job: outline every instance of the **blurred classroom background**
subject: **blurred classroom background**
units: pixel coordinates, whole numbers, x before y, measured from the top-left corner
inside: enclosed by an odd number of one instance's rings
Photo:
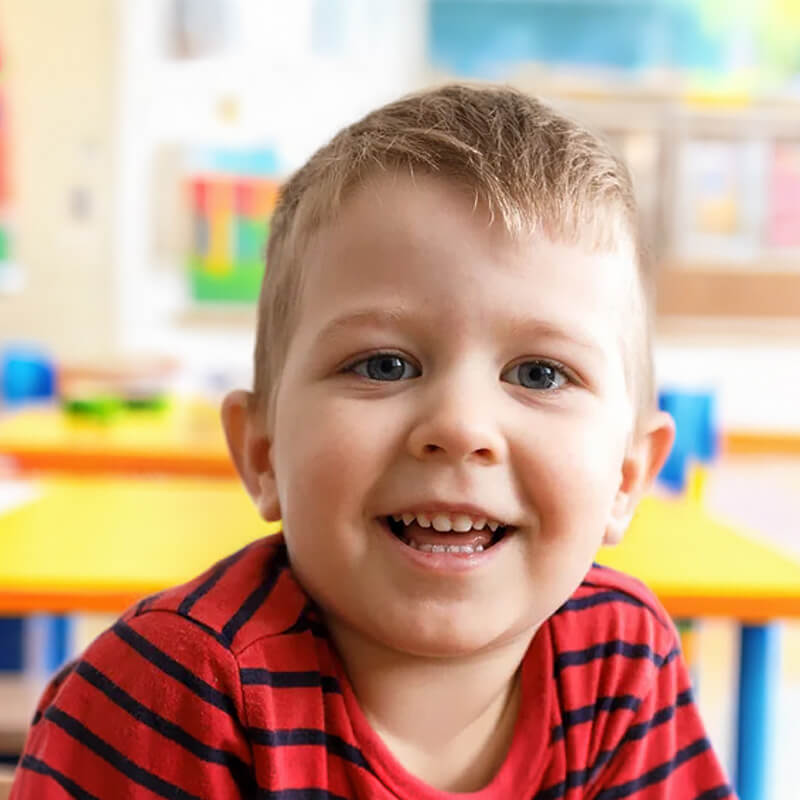
[[[155,516],[136,521],[148,498],[176,525],[174,505],[200,506],[233,475],[222,449],[214,405],[228,388],[249,384],[257,294],[270,215],[281,181],[342,125],[401,93],[452,79],[504,81],[536,93],[607,136],[632,168],[659,275],[655,365],[663,404],[677,412],[680,442],[656,495],[697,508],[758,548],[707,555],[701,530],[675,558],[705,605],[675,602],[690,650],[698,695],[714,741],[746,800],[799,800],[796,766],[800,740],[800,0],[79,0],[0,0],[0,615],[0,758],[9,766],[45,674],[89,641],[127,601],[210,561],[223,543],[187,538],[191,554],[165,553],[166,570],[133,550],[123,518],[167,544]],[[750,709],[741,689],[744,653],[760,661],[759,695]],[[742,763],[741,729],[748,726],[767,755],[756,767]],[[54,518],[64,525],[51,544],[41,528]],[[108,554],[93,574],[84,552]],[[249,511],[237,510],[249,535],[258,535]],[[744,636],[765,637],[755,649],[742,646]],[[755,589],[742,580],[752,559]],[[727,570],[735,586],[720,591]]]

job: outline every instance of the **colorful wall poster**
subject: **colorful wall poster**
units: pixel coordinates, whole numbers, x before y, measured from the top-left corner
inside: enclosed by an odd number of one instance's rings
[[[678,185],[676,195],[676,220],[674,236],[676,252],[689,263],[700,261],[705,264],[752,260],[759,253],[763,212],[765,146],[763,142],[737,138],[726,139],[690,138],[681,147]]]

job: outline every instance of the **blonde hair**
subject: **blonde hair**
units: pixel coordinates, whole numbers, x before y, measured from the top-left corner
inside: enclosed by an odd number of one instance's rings
[[[266,271],[259,300],[254,372],[254,400],[258,413],[269,415],[290,340],[302,285],[304,251],[316,231],[333,220],[347,196],[378,172],[425,172],[462,185],[487,207],[492,221],[498,219],[511,235],[539,231],[553,239],[586,244],[598,250],[611,250],[626,239],[636,248],[638,289],[633,293],[632,336],[626,336],[626,362],[637,413],[653,403],[649,311],[652,279],[644,255],[632,184],[627,168],[602,139],[529,95],[508,87],[448,85],[410,95],[377,109],[340,132],[314,154],[284,185],[271,222]]]

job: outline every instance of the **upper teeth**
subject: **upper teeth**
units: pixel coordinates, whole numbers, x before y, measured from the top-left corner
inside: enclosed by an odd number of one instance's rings
[[[465,514],[452,514],[437,512],[432,514],[420,513],[405,513],[401,515],[392,515],[392,519],[397,522],[401,522],[408,526],[415,522],[421,527],[426,528],[433,527],[436,531],[443,532],[453,531],[458,532],[466,532],[473,529],[480,530],[487,526],[494,533],[503,523],[483,517],[476,518]]]

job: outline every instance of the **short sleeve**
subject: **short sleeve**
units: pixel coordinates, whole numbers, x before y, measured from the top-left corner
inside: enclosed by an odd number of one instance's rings
[[[244,731],[239,673],[235,657],[213,632],[178,614],[157,610],[121,619],[89,647],[83,656],[55,677],[44,693],[37,708],[11,792],[11,800],[60,800],[64,798],[114,798],[118,800],[159,797],[208,799],[252,797],[254,790],[251,750]]]
[[[589,797],[593,800],[616,800],[621,797],[637,800],[736,800],[708,738],[695,703],[688,673],[677,649],[672,649],[653,676],[653,684],[614,747],[606,752]]]

